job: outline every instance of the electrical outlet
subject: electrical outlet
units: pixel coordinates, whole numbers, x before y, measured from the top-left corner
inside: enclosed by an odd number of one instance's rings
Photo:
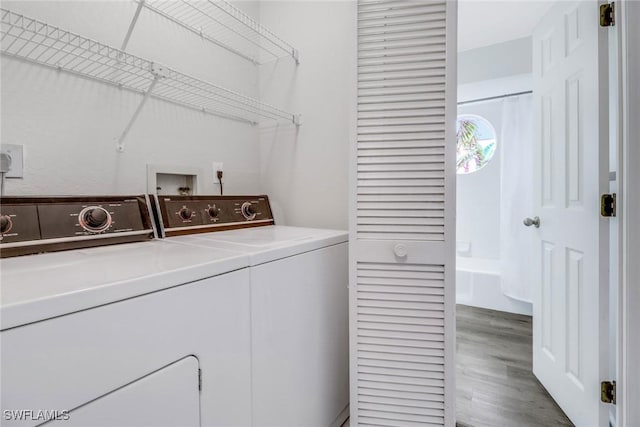
[[[7,154],[11,159],[10,169],[5,176],[7,178],[23,178],[24,159],[23,150],[23,145],[7,144],[2,144],[0,147],[0,151]]]
[[[214,182],[218,182],[217,173],[219,171],[223,171],[223,162],[212,162],[212,164],[213,178]]]

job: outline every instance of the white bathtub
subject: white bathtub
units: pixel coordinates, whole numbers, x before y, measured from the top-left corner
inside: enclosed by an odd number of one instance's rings
[[[502,291],[501,284],[500,264],[498,259],[463,257],[458,256],[456,260],[456,302],[460,304],[497,310],[528,315],[532,315],[532,307],[530,303],[507,297]]]

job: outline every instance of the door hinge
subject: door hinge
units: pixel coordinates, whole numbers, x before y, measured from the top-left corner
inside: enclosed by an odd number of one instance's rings
[[[201,391],[202,391],[202,370],[200,369],[198,369],[198,390]]]
[[[616,217],[616,193],[611,194],[603,194],[601,197],[601,216],[606,217]]]
[[[600,5],[600,26],[605,27],[615,26],[615,3],[613,2],[611,3],[607,3]]]
[[[601,401],[605,403],[610,403],[616,405],[616,381],[602,381],[601,384]]]

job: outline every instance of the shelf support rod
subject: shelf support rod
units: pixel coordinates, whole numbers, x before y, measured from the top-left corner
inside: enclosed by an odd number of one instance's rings
[[[136,11],[128,29],[120,50],[124,51],[126,48],[128,44],[133,31],[135,27],[140,14],[142,9],[144,5],[145,0],[138,0],[138,3]]]
[[[152,64],[152,71],[154,77],[148,89],[145,91],[144,96],[130,120],[120,136],[118,137],[117,142],[116,148],[118,152],[125,152],[125,147],[124,142],[127,136],[142,110],[159,80],[165,77],[161,68],[159,72],[154,69]]]

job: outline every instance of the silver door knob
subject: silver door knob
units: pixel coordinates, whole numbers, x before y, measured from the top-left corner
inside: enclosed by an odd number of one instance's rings
[[[523,224],[528,227],[532,225],[533,225],[537,228],[541,227],[540,226],[540,218],[537,216],[533,217],[535,218],[526,218],[523,220]]]

